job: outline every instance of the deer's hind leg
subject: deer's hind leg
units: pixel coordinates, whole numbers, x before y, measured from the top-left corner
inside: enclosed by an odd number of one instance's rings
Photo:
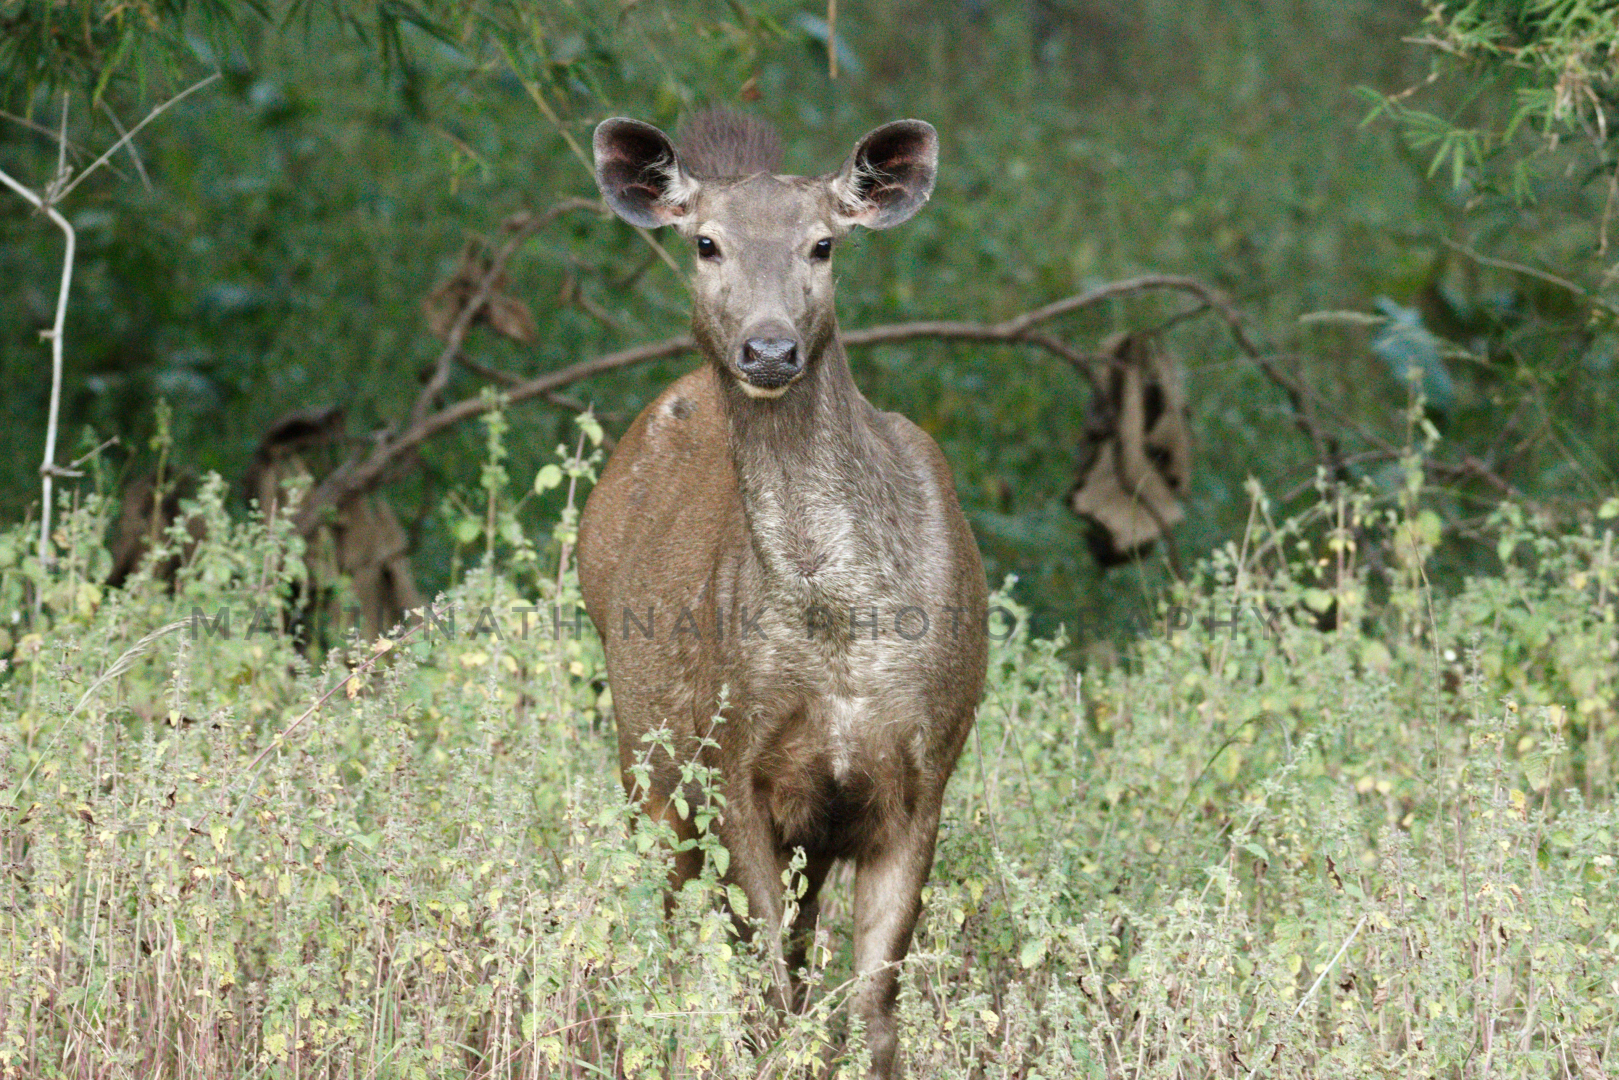
[[[675,795],[680,786],[678,773],[665,763],[663,769],[654,765],[648,778],[650,790],[637,782],[620,739],[621,779],[630,802],[638,803],[648,818],[666,824],[674,835],[671,863],[664,900],[665,917],[673,915],[676,896],[687,881],[694,879],[701,873],[703,856],[697,842],[699,834],[692,811],[700,802],[703,794],[692,785],[681,791],[682,800],[676,800]],[[680,812],[681,801],[686,806],[686,814]]]
[[[663,799],[656,809],[649,803],[645,805],[649,816],[654,816],[669,826],[674,833],[675,843],[665,899],[665,915],[673,915],[676,897],[685,883],[699,876],[702,868],[703,854],[696,842],[699,834],[689,809],[693,804],[687,799],[688,813],[682,816],[674,798]]]

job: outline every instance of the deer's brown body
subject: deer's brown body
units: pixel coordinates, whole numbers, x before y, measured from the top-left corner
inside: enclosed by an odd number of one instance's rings
[[[829,245],[856,224],[885,228],[910,216],[931,190],[937,142],[931,128],[912,120],[885,126],[864,139],[841,172],[823,178],[775,177],[767,137],[759,129],[722,117],[689,139],[686,163],[660,131],[632,121],[606,121],[596,133],[597,175],[613,209],[637,225],[675,224],[699,248],[692,323],[706,360],[647,407],[620,442],[584,512],[578,561],[587,608],[605,644],[624,784],[685,838],[695,830],[671,805],[683,760],[702,755],[718,772],[727,803],[715,828],[731,854],[729,871],[771,940],[780,978],[802,958],[803,935],[816,922],[816,894],[835,860],[851,859],[855,869],[855,956],[874,1075],[897,1075],[896,968],[909,946],[933,855],[943,791],[971,726],[985,675],[985,580],[973,537],[959,509],[948,467],[933,440],[905,418],[874,409],[855,388],[833,316]],[[808,880],[790,951],[781,949],[782,871],[801,846]],[[643,735],[667,726],[676,752],[652,758],[651,791],[635,790],[630,764],[648,750]],[[677,857],[676,884],[700,870],[695,851]]]

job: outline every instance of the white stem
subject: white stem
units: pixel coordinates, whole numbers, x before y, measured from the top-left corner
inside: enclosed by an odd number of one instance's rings
[[[1296,1019],[1317,991],[1328,974],[1336,965],[1364,927],[1370,916],[1363,915],[1355,927],[1326,966],[1321,970],[1314,982],[1293,1010],[1292,1017]],[[1247,1074],[1246,1080],[1253,1080],[1259,1068],[1258,1060]],[[1257,1043],[1250,1054],[1257,1058],[1259,1047]]]
[[[52,342],[52,384],[44,459],[41,467],[43,492],[39,554],[42,565],[49,566],[52,561],[50,541],[55,466],[54,455],[58,430],[63,366],[63,330],[76,252],[76,234],[71,224],[54,206],[105,163],[156,117],[186,97],[220,78],[217,71],[152,109],[147,116],[75,178],[67,183],[66,150],[67,99],[63,103],[63,118],[57,174],[43,197],[0,170],[0,180],[50,219],[66,236],[64,262],[53,329],[42,334]],[[36,594],[36,611],[43,598]]]
[[[58,427],[63,367],[63,332],[76,252],[76,233],[68,220],[39,196],[0,169],[0,182],[11,188],[47,216],[63,233],[66,239],[65,253],[54,322],[51,330],[41,333],[51,341],[52,357],[52,383],[44,459],[41,467],[43,490],[39,554],[42,564],[47,566],[51,563],[50,534],[53,500],[54,456]]]
[[[1363,915],[1353,930],[1330,961],[1321,971],[1307,992],[1297,1005],[1292,1014],[1294,1018],[1298,1017],[1307,1003],[1309,1002],[1328,974],[1336,965],[1364,927],[1369,916]]]

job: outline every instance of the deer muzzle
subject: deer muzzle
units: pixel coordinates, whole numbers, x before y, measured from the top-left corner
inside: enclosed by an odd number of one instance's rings
[[[804,371],[803,356],[796,338],[781,336],[753,336],[743,342],[737,368],[744,391],[755,397],[779,397]]]

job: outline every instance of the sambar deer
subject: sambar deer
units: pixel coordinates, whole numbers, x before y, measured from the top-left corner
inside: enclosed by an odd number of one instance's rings
[[[817,893],[835,860],[854,863],[854,953],[873,1076],[898,1076],[897,965],[907,955],[933,859],[944,789],[972,725],[986,674],[986,582],[981,560],[940,448],[913,422],[869,405],[854,383],[834,314],[832,249],[856,226],[883,230],[908,220],[929,198],[936,173],[937,135],[916,119],[889,123],[863,137],[839,171],[820,177],[781,176],[775,132],[760,122],[724,112],[703,114],[675,143],[658,128],[629,119],[608,119],[593,135],[597,181],[609,207],[628,223],[647,228],[672,225],[695,250],[692,325],[705,362],[651,402],[622,438],[585,507],[577,548],[586,608],[604,642],[625,788],[685,840],[697,827],[673,807],[682,759],[699,757],[716,771],[726,803],[714,828],[730,854],[728,871],[767,936],[782,1008],[817,918]],[[807,889],[784,949],[782,875],[798,847],[805,851]],[[676,752],[652,758],[650,790],[637,790],[631,765],[649,749],[643,736],[666,725]],[[690,849],[675,856],[674,887],[700,872],[701,854]]]

